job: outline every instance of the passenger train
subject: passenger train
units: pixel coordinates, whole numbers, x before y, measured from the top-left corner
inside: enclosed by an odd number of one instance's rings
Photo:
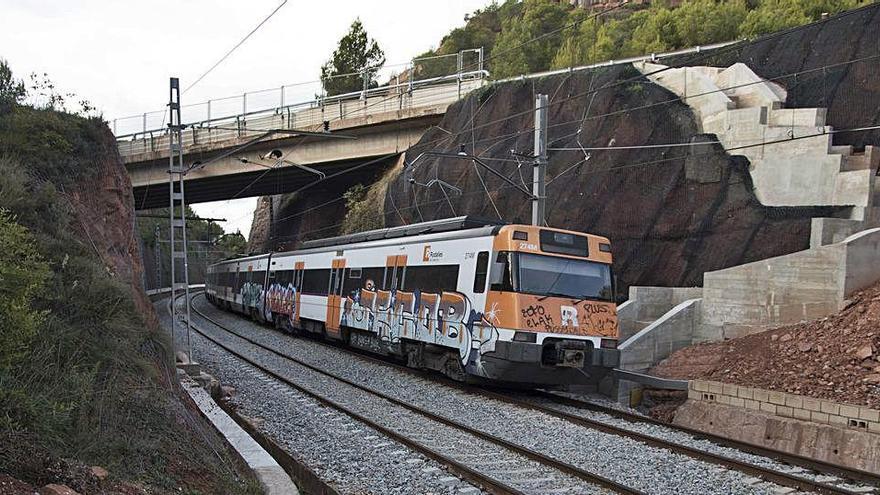
[[[492,223],[467,216],[307,242],[297,251],[266,254],[222,261],[208,267],[206,298],[216,306],[241,313],[284,330],[308,332],[364,350],[404,359],[410,367],[438,370],[455,379],[473,382],[491,382],[540,387],[596,382],[618,364],[618,330],[609,240],[600,236],[543,227]]]

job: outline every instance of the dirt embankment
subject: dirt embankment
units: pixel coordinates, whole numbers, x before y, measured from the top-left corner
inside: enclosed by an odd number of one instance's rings
[[[694,345],[676,352],[653,369],[651,373],[670,378],[714,380],[828,399],[841,402],[880,408],[880,283],[853,295],[847,308],[835,315],[804,323],[776,328],[765,332],[723,342]]]

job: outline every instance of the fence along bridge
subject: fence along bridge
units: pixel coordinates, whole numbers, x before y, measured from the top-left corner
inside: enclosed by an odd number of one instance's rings
[[[451,55],[413,60],[401,75],[389,76],[391,84],[329,97],[321,95],[292,103],[286,102],[292,92],[314,91],[315,85],[293,85],[182,107],[183,123],[187,125],[182,138],[186,165],[195,165],[187,175],[187,202],[192,203],[291,192],[323,175],[329,175],[375,158],[404,151],[419,140],[426,130],[439,122],[447,107],[486,82],[488,74],[482,67],[482,49],[474,49]],[[120,154],[130,174],[137,209],[165,207],[169,204],[168,187],[169,138],[164,112],[159,111],[111,121]],[[419,79],[419,72],[428,66],[435,73],[445,67],[450,67],[438,76]],[[351,139],[328,139],[324,132],[326,125],[330,132],[355,137]],[[362,77],[366,81],[364,74],[347,74],[339,77]],[[267,130],[278,131],[267,135]]]

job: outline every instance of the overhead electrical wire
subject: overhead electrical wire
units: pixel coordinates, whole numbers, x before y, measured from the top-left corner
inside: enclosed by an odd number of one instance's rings
[[[880,125],[872,125],[843,129],[839,129],[788,138],[751,143],[722,150],[727,152],[783,143],[797,140],[817,137],[825,135],[880,130]],[[603,173],[611,173],[622,170],[675,161],[712,155],[718,152],[715,150],[704,152],[695,153],[685,156],[668,157],[660,159],[638,162],[581,173],[581,175],[591,175]],[[436,200],[414,203],[407,206],[395,207],[395,211],[402,218],[401,211],[416,210],[420,207],[445,202],[446,198],[440,198]],[[342,223],[336,224],[304,232],[300,232],[294,235],[280,236],[275,238],[288,238],[298,236],[305,236],[312,233],[331,229],[343,225]],[[323,206],[323,204],[286,217],[278,221],[300,216]],[[548,187],[557,179],[569,172],[570,168],[547,180]],[[502,185],[489,191],[494,192],[499,192],[514,188],[510,185]],[[482,190],[461,193],[460,197],[484,194]],[[696,145],[711,145],[717,143],[710,141],[706,142],[692,143]],[[339,197],[324,203],[328,204],[345,198],[344,197]],[[646,148],[653,148],[653,145],[646,145]],[[685,144],[683,143],[671,143],[675,144]]]
[[[283,0],[278,6],[255,27],[243,38],[227,52],[215,63],[192,83],[183,90],[181,94],[187,93],[188,91],[202,80],[223,62],[252,36],[288,2],[288,0]]]

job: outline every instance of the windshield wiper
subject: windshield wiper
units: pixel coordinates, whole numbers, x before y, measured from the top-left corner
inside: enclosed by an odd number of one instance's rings
[[[537,301],[542,301],[550,297],[571,297],[566,294],[559,293],[553,292],[549,292],[544,295],[538,298],[537,297]]]

